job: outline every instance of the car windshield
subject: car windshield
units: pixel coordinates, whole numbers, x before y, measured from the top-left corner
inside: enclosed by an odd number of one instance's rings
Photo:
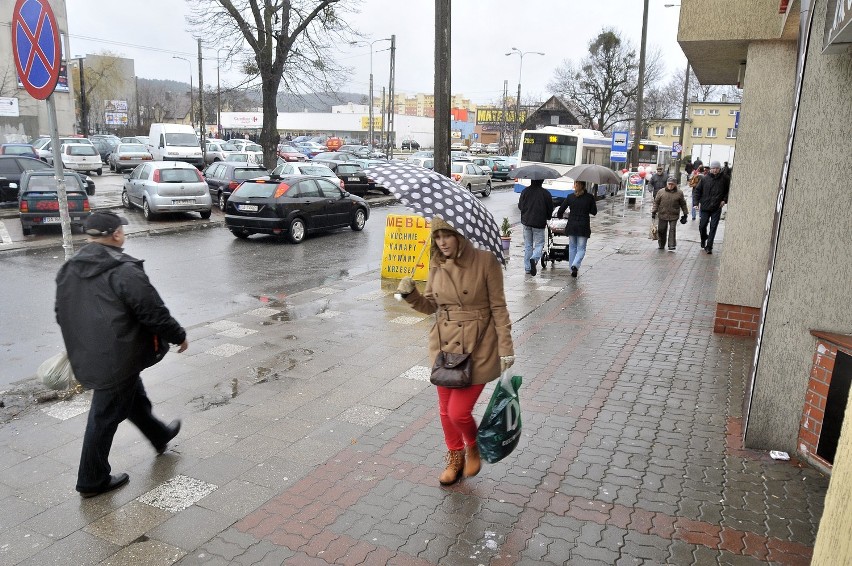
[[[306,175],[313,175],[327,177],[331,177],[335,176],[334,172],[330,169],[326,167],[318,165],[307,165],[299,168],[301,174]]]
[[[50,138],[42,138],[37,140],[31,145],[37,149],[39,149],[46,145],[50,140]]]
[[[251,152],[262,152],[263,150],[261,146],[257,144],[245,144],[244,149],[244,151]]]
[[[356,174],[362,171],[361,167],[356,164],[343,164],[338,166],[337,171],[340,174]]]
[[[118,149],[119,152],[143,152],[147,151],[146,146],[139,144],[122,144]]]
[[[461,164],[454,164],[456,163],[452,164],[452,172],[455,173],[463,173],[463,165]]]
[[[237,193],[241,197],[271,197],[278,186],[276,183],[260,182],[254,181],[256,182],[246,182],[241,185]]]
[[[235,145],[230,143],[227,143],[223,144],[218,144],[214,145],[214,148],[219,150],[222,151],[227,151],[234,152],[239,151],[239,148]]]
[[[172,183],[195,182],[199,181],[198,171],[194,169],[180,168],[176,168],[172,169],[160,169],[160,183]]]
[[[282,145],[284,146],[279,146],[279,150],[280,152],[299,153],[298,149],[292,146],[286,145]]]
[[[31,171],[38,170],[44,170],[53,169],[53,167],[42,161],[37,159],[18,159],[18,162],[22,169]]]
[[[266,171],[262,169],[258,168],[235,168],[234,171],[234,180],[244,180],[251,179],[266,175]]]
[[[248,154],[244,153],[235,153],[227,156],[226,160],[236,162],[248,162]]]
[[[3,153],[9,155],[33,155],[33,147],[26,145],[8,145],[3,148]]]
[[[79,144],[74,144],[66,146],[66,154],[74,156],[92,156],[97,155],[96,149],[92,146],[85,145]]]
[[[35,175],[29,178],[26,191],[57,191],[57,184],[53,175]],[[66,190],[69,191],[79,191],[80,189],[77,176],[65,174]]]
[[[170,146],[185,147],[193,147],[198,145],[198,140],[194,134],[186,133],[166,133],[165,135],[166,145]]]

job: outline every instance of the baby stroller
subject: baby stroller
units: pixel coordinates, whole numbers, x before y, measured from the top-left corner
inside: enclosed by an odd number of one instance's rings
[[[556,261],[568,261],[569,257],[569,239],[566,232],[568,219],[551,218],[547,223],[544,250],[542,254],[541,261],[542,268],[545,268],[548,260],[553,268]]]

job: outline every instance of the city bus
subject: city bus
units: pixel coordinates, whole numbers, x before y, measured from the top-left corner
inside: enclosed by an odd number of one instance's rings
[[[658,166],[663,166],[664,172],[668,172],[671,162],[671,146],[662,144],[656,141],[642,139],[639,143],[638,165],[647,168],[654,169]],[[628,154],[632,149],[632,143],[630,143]]]
[[[518,154],[518,167],[537,164],[553,168],[564,176],[573,166],[583,164],[598,164],[609,168],[613,166],[610,160],[611,138],[596,130],[567,128],[563,126],[548,126],[537,130],[526,130],[522,132],[520,148]],[[559,179],[547,180],[544,185],[554,197],[561,199],[573,191],[573,180],[561,176]],[[529,180],[517,179],[514,188],[515,192],[520,192],[529,184]]]

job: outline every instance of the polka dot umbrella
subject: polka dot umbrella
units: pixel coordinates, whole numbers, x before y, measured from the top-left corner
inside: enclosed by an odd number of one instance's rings
[[[406,206],[425,218],[430,219],[439,216],[454,226],[457,230],[477,247],[481,249],[492,251],[501,263],[505,264],[498,226],[493,216],[475,195],[451,179],[435,172],[410,163],[393,162],[378,165],[365,169],[366,176],[388,190]]]

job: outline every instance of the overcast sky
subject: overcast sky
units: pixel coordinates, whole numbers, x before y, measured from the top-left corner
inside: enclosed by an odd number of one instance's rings
[[[508,80],[510,93],[516,93],[520,63],[519,55],[505,56],[514,46],[523,51],[542,51],[544,56],[530,54],[523,57],[522,96],[545,99],[550,93],[547,88],[557,67],[566,59],[577,61],[586,54],[588,43],[605,26],[614,27],[638,49],[641,36],[642,0],[455,0],[452,4],[452,91],[481,104],[501,99],[504,80]],[[197,44],[184,18],[189,9],[183,0],[144,0],[125,19],[116,13],[116,0],[66,0],[72,56],[108,50],[134,60],[137,76],[189,81],[189,64],[171,57],[178,54],[192,59],[193,82],[197,85]],[[396,91],[410,94],[433,91],[434,59],[434,3],[429,0],[361,0],[360,13],[352,16],[353,27],[372,39],[397,35]],[[672,73],[680,73],[687,61],[676,41],[679,7],[664,8],[674,0],[649,0],[648,48],[658,47],[663,54],[664,66]],[[342,46],[338,62],[353,68],[352,79],[339,90],[368,93],[369,48]],[[388,80],[389,53],[381,42],[374,45],[373,58],[374,88],[377,96]],[[204,62],[205,84],[215,85],[216,62]],[[236,82],[242,77],[222,69],[222,83]],[[215,59],[213,47],[204,54]]]

